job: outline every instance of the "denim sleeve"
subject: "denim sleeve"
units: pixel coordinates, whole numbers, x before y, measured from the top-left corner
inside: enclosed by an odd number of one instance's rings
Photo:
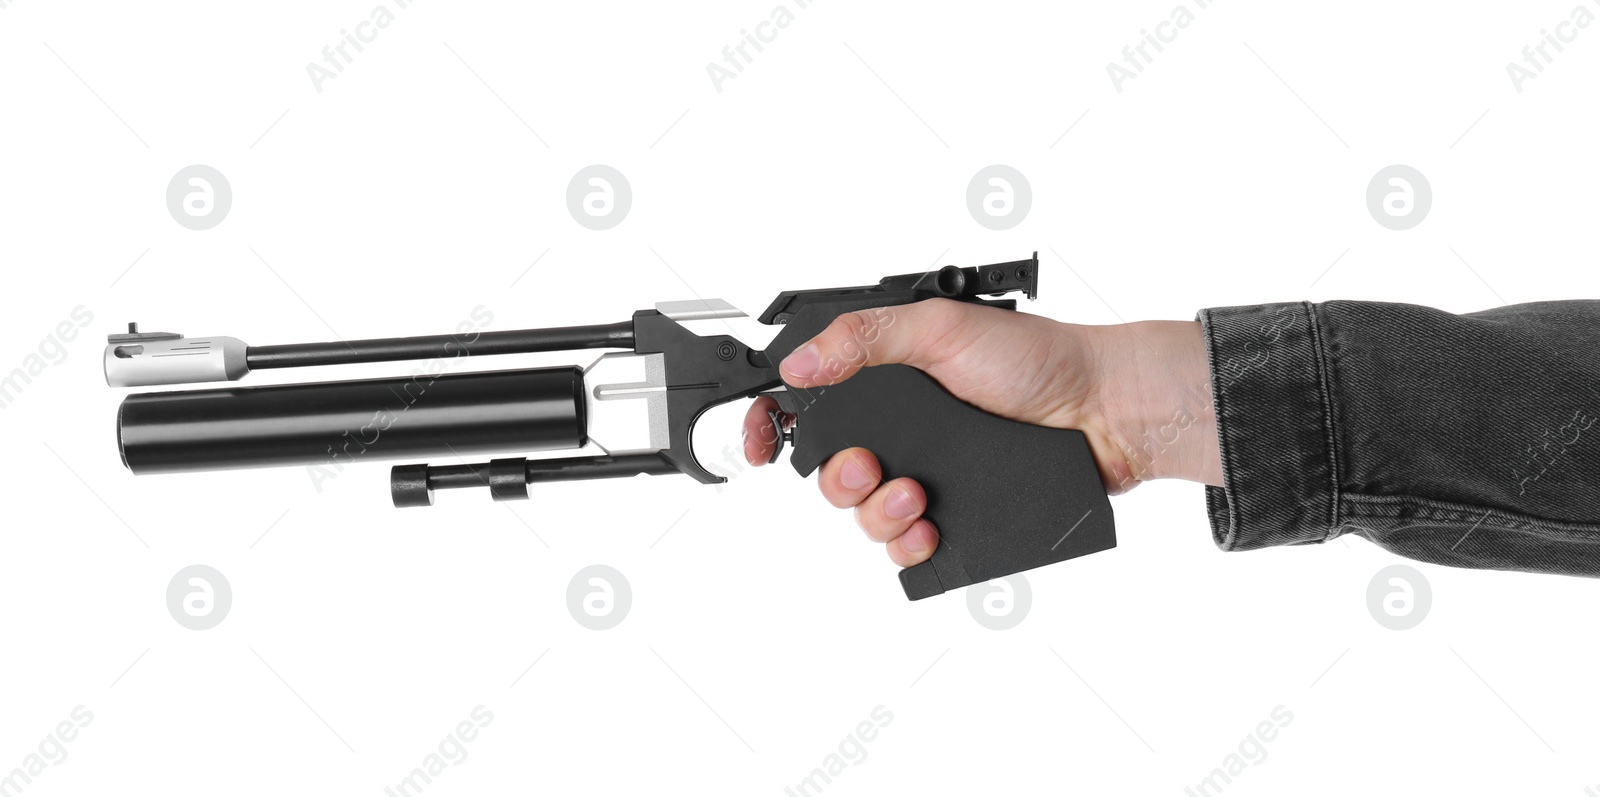
[[[1600,577],[1600,344],[1600,301],[1540,302],[1459,315],[1414,305],[1334,300],[1323,304],[1289,303],[1206,309],[1199,314],[1208,350],[1225,486],[1207,488],[1207,507],[1215,542],[1226,551],[1324,542],[1354,532],[1396,554],[1436,564]]]

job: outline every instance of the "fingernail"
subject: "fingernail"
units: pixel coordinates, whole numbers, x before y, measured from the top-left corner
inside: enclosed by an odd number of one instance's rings
[[[787,375],[797,380],[803,380],[808,379],[816,373],[820,364],[820,353],[816,345],[809,344],[793,352],[780,363],[780,369]]]
[[[869,488],[873,482],[872,475],[853,458],[846,461],[841,468],[840,477],[843,486],[850,490],[861,490]]]
[[[919,531],[920,523],[913,525],[903,537],[903,546],[906,552],[913,554],[919,554],[927,550],[927,536]]]
[[[894,519],[902,519],[910,517],[917,513],[917,506],[909,494],[904,489],[894,488],[886,499],[884,507],[887,515]]]

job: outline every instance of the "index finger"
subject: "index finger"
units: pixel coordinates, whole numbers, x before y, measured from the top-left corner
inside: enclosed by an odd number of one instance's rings
[[[758,397],[749,407],[743,420],[742,431],[744,455],[748,463],[754,466],[769,464],[776,450],[779,441],[777,432],[768,413],[774,411],[780,411],[780,421],[786,424],[792,422],[779,409],[777,401],[770,396],[763,395]]]

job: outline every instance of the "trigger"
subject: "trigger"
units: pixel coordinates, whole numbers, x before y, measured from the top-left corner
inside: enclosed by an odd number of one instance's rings
[[[775,438],[773,450],[767,464],[771,464],[776,462],[786,442],[792,442],[792,431],[785,431],[783,424],[783,414],[777,410],[769,410],[767,414],[772,425]]]

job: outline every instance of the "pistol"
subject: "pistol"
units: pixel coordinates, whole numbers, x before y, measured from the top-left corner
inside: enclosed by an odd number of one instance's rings
[[[930,559],[898,573],[905,595],[912,600],[1115,547],[1114,519],[1106,492],[1083,433],[1003,419],[958,400],[922,371],[903,365],[870,366],[837,385],[800,390],[784,384],[776,364],[844,313],[871,311],[861,346],[871,346],[871,327],[892,325],[894,307],[939,298],[1016,311],[1015,293],[1037,296],[1038,253],[1028,260],[887,276],[874,285],[781,292],[757,320],[782,327],[764,350],[756,350],[730,335],[701,335],[684,324],[745,315],[722,299],[663,302],[622,322],[584,326],[262,346],[227,337],[190,338],[174,333],[138,331],[109,335],[103,363],[108,385],[119,388],[231,381],[264,369],[605,349],[587,365],[411,375],[402,377],[137,393],[121,401],[116,424],[121,461],[134,475],[401,459],[417,460],[391,468],[390,493],[395,507],[430,507],[438,490],[485,487],[495,501],[527,500],[531,483],[680,474],[706,485],[726,481],[697,462],[691,443],[695,423],[707,409],[733,400],[771,394],[782,410],[769,413],[775,462],[788,442],[790,463],[803,478],[845,447],[866,447],[878,457],[886,479],[912,476],[928,493],[925,514],[941,537]],[[598,456],[526,458],[527,453],[592,447]],[[428,464],[444,457],[459,462],[465,454],[506,456],[475,464]]]

